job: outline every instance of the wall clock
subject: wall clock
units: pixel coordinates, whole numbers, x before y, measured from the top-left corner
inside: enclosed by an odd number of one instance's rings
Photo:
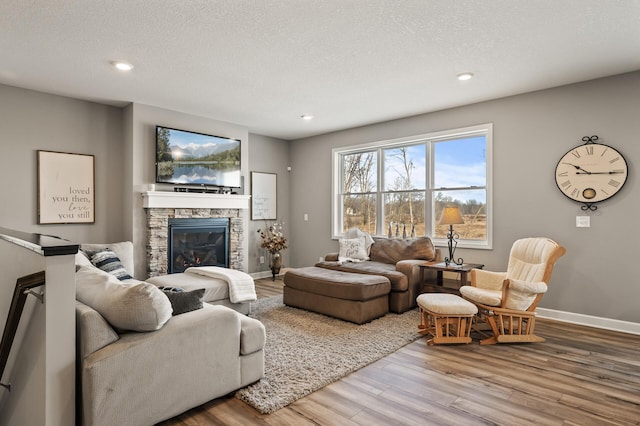
[[[628,170],[626,160],[619,151],[609,146],[597,143],[598,135],[589,137],[586,136],[582,138],[585,144],[574,147],[561,157],[556,167],[555,174],[556,183],[560,191],[570,199],[583,204],[580,209],[594,211],[598,208],[595,204],[610,198],[621,190],[627,180]]]

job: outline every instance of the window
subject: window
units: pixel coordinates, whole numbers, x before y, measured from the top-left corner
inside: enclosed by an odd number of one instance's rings
[[[465,223],[453,227],[460,236],[459,247],[491,248],[491,166],[492,124],[472,127],[346,148],[334,149],[333,222],[334,239],[354,226],[374,235],[388,235],[400,237],[430,236],[437,245],[445,243],[448,226],[437,224],[444,207],[451,206],[459,207]]]

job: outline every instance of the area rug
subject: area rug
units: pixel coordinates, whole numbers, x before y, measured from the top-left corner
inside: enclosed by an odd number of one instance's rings
[[[284,306],[281,295],[258,300],[252,307],[252,316],[265,324],[267,338],[265,349],[265,376],[261,381],[236,392],[235,396],[265,414],[271,413],[395,351],[420,337],[418,330],[419,316],[416,309],[400,314],[392,313],[364,325],[358,325],[303,310]]]

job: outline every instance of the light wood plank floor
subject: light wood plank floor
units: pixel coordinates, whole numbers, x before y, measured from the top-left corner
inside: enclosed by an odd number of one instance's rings
[[[546,320],[538,320],[537,333],[547,339],[545,343],[510,345],[481,346],[477,344],[448,346],[427,346],[423,338],[376,362],[270,415],[262,415],[246,404],[234,398],[219,398],[160,424],[164,426],[236,425],[465,425],[489,424],[510,425],[640,425],[640,336],[624,334]],[[282,293],[282,281],[256,280],[258,297],[267,297]]]

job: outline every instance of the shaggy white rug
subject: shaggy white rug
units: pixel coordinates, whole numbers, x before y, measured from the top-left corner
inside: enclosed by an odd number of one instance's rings
[[[358,325],[299,309],[283,306],[281,295],[259,300],[253,305],[251,317],[258,319],[265,325],[267,338],[265,349],[265,376],[261,381],[236,392],[235,396],[265,414],[271,413],[395,351],[420,337],[418,330],[419,317],[417,309],[400,314],[390,313],[383,317],[363,325]]]

